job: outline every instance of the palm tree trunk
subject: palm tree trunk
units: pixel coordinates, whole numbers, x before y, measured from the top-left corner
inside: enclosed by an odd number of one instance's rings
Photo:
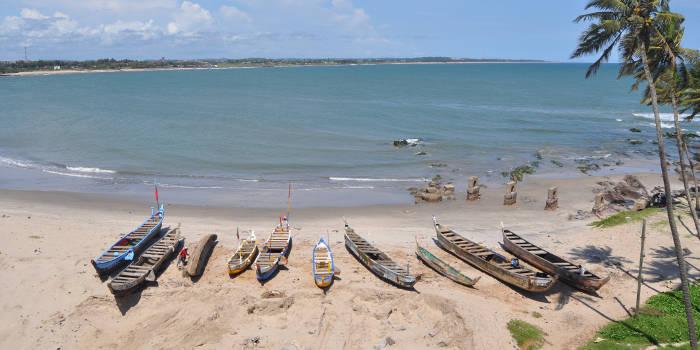
[[[695,173],[695,166],[688,150],[687,142],[683,142],[683,150],[687,160],[688,160],[688,164],[691,170],[690,174],[695,188],[696,197],[695,202],[695,206],[696,212],[700,210],[700,196],[697,191],[700,191],[700,186],[698,186],[698,182]]]
[[[683,255],[682,246],[674,218],[673,207],[673,202],[671,196],[671,190],[666,159],[664,140],[661,124],[657,93],[653,77],[651,73],[647,55],[647,49],[645,40],[641,39],[641,55],[646,79],[649,85],[652,104],[652,108],[654,113],[660,164],[666,199],[666,210],[674,244],[681,282],[681,286],[687,321],[690,343],[692,350],[697,350],[697,338],[695,330],[695,325],[690,297],[686,264]]]
[[[684,187],[686,199],[687,199],[690,213],[695,226],[695,236],[700,236],[700,226],[698,222],[698,217],[691,198],[689,190],[684,152],[683,153],[685,140],[683,139],[682,130],[680,126],[678,107],[675,88],[671,86],[671,99],[674,118],[674,124],[676,131],[676,138],[681,171],[681,177]]]

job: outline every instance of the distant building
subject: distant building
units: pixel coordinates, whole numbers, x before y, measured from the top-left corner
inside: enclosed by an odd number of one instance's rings
[[[58,71],[56,70],[61,70],[61,66],[59,65],[55,65],[53,68],[53,70]]]

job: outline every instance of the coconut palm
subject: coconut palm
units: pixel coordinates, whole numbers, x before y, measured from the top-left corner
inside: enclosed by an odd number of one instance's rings
[[[688,285],[688,278],[681,243],[676,225],[665,151],[664,135],[662,131],[657,92],[648,55],[650,42],[656,32],[660,32],[659,28],[675,21],[680,21],[680,16],[669,11],[668,0],[590,0],[586,6],[587,10],[593,9],[595,11],[576,17],[575,22],[590,22],[589,26],[581,35],[577,47],[571,58],[575,58],[600,53],[600,55],[585,73],[587,78],[595,74],[603,63],[609,59],[613,51],[617,48],[624,62],[632,61],[637,54],[641,60],[645,79],[648,83],[654,117],[662,178],[666,195],[666,209],[678,263],[691,347],[697,350],[697,341]]]
[[[689,117],[691,119],[700,113],[700,52],[696,50],[691,50],[685,49],[683,53],[691,67],[688,73],[689,77],[687,86],[681,94],[681,104],[683,112],[689,112],[691,113]]]
[[[683,19],[682,17],[677,21],[670,21],[659,28],[655,28],[650,40],[649,49],[647,54],[657,91],[658,102],[671,105],[674,118],[675,135],[677,146],[682,180],[686,197],[689,205],[689,211],[695,227],[695,235],[700,237],[700,225],[696,211],[700,204],[700,200],[696,198],[694,210],[691,199],[688,182],[688,172],[690,174],[696,189],[698,188],[697,180],[695,176],[692,160],[687,150],[686,138],[680,125],[679,100],[679,92],[687,88],[688,74],[684,59],[686,50],[681,48],[681,42],[684,32],[682,25]],[[645,74],[639,54],[635,54],[622,67],[619,75],[633,75],[636,81],[631,88],[635,91],[645,80]],[[651,104],[650,89],[647,85],[641,103]],[[690,164],[690,172],[685,165]]]

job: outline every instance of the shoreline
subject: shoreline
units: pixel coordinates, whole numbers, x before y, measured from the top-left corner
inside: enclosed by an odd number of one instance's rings
[[[515,61],[511,62],[505,61],[485,61],[481,62],[400,62],[341,64],[283,64],[267,66],[258,65],[226,67],[175,67],[153,68],[106,69],[84,70],[75,70],[71,69],[61,70],[27,71],[21,72],[0,74],[0,77],[46,76],[73,74],[105,73],[153,72],[164,71],[182,71],[205,70],[251,69],[256,68],[284,68],[307,67],[337,67],[360,66],[387,65],[428,65],[451,64],[561,64],[562,62],[535,61],[531,62],[527,61]]]

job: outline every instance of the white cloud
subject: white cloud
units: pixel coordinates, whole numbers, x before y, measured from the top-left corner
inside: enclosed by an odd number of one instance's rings
[[[124,57],[134,53],[141,56],[213,57],[211,53],[231,57],[264,55],[278,57],[339,56],[337,57],[384,55],[395,52],[396,44],[389,42],[375,26],[370,15],[351,0],[219,0],[227,2],[208,8],[193,0],[21,0],[26,8],[16,8],[16,15],[0,18],[0,56],[8,50],[16,50],[25,44],[40,49],[49,57],[54,56],[53,52],[61,52],[79,59],[86,51],[93,57]]]
[[[49,18],[49,17],[42,14],[37,10],[33,9],[23,8],[20,13],[21,18],[25,19],[34,20],[44,20]]]
[[[224,5],[220,7],[220,11],[223,16],[229,19],[245,22],[252,22],[252,19],[249,14],[233,6]]]
[[[102,28],[103,32],[102,39],[103,37],[103,43],[110,44],[117,40],[126,39],[132,39],[149,40],[157,38],[161,36],[163,32],[161,28],[156,25],[152,19],[145,22],[135,21],[123,22],[125,21],[118,21],[114,23],[106,25]]]
[[[173,21],[169,22],[167,28],[169,34],[177,34],[188,37],[195,36],[199,33],[211,29],[213,22],[213,18],[208,10],[205,9],[198,4],[188,1],[184,1],[181,5],[179,10],[173,16]]]

